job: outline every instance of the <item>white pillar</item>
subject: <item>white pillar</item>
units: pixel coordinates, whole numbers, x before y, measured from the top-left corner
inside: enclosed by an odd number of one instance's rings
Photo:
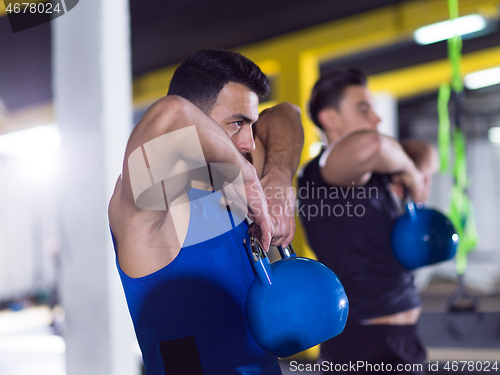
[[[125,144],[132,125],[130,34],[128,1],[124,0],[81,0],[74,9],[53,21],[53,68],[56,120],[61,129],[63,158],[64,162],[61,187],[62,257],[61,298],[66,314],[65,330],[67,375],[135,375],[139,373],[138,357],[133,351],[134,334],[117,272],[107,219],[107,205],[116,179],[120,173]]]
[[[397,99],[391,94],[387,92],[375,92],[374,95],[374,109],[377,114],[381,119],[381,121],[378,126],[379,132],[397,139],[399,138],[398,110],[397,105]]]

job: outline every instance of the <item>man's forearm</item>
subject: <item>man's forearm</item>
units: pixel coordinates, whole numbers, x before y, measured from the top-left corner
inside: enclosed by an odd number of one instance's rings
[[[439,157],[436,148],[431,144],[425,141],[412,139],[401,142],[403,148],[407,154],[413,161],[418,169],[427,175],[431,175],[437,172],[439,168]]]
[[[323,155],[320,161],[321,171],[323,179],[329,184],[339,186],[362,186],[370,179],[373,172],[390,174],[399,173],[411,173],[416,169],[413,163],[401,146],[395,139],[382,135],[376,131],[370,130],[360,130],[352,133],[336,144],[330,145]]]
[[[398,185],[405,186],[415,200],[419,202],[423,201],[427,198],[429,191],[429,187],[426,182],[425,174],[417,167],[412,159],[405,151],[401,144],[392,138],[381,136],[380,138],[381,144],[378,153],[374,156],[379,165],[372,171],[393,174],[392,182]],[[399,195],[403,196],[404,192],[402,190]]]
[[[265,156],[262,177],[270,173],[279,174],[291,181],[297,169],[299,163],[304,140],[304,135],[300,117],[300,109],[289,103],[283,103],[266,110],[260,116],[256,128],[256,135],[263,144],[265,152]]]
[[[256,163],[261,179],[260,180],[263,187],[272,220],[274,230],[272,244],[276,246],[281,245],[288,245],[293,239],[295,231],[295,218],[294,214],[295,202],[295,196],[291,188],[293,179],[299,163],[304,139],[299,108],[289,103],[282,103],[261,113],[256,126],[256,133],[257,139],[262,145],[258,163]]]
[[[392,138],[381,135],[379,135],[380,143],[377,152],[374,153],[372,160],[372,172],[387,173],[391,174],[396,173],[412,173],[416,167],[412,159],[407,154],[399,142]]]

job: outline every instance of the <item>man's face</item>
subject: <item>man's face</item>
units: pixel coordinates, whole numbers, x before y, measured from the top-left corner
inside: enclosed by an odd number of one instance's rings
[[[339,130],[341,134],[359,130],[376,130],[378,124],[381,120],[373,110],[373,100],[370,92],[366,87],[359,85],[352,85],[345,88],[343,97],[339,104],[339,109],[335,111],[337,113]]]
[[[255,148],[255,144],[252,131],[252,124],[256,122],[259,116],[258,107],[258,95],[245,86],[234,82],[228,82],[221,91],[214,106],[209,116],[219,124],[224,129],[240,152],[244,155],[253,152]]]

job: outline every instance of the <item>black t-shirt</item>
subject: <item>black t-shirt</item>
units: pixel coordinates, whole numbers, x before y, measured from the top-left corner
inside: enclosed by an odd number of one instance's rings
[[[362,187],[338,187],[327,184],[320,175],[319,155],[308,164],[299,176],[299,187],[298,191],[299,213],[309,243],[319,260],[335,272],[344,286],[349,302],[349,319],[351,323],[359,323],[363,320],[397,313],[419,306],[421,302],[414,286],[412,273],[403,268],[393,255],[390,242],[391,229],[400,212],[399,206],[388,189],[391,176],[373,173],[371,179]]]

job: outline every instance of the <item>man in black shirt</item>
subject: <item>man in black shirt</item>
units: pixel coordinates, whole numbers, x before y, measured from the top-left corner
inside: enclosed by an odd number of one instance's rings
[[[328,146],[306,166],[299,178],[299,211],[309,243],[320,261],[328,266],[337,274],[344,286],[350,303],[350,310],[346,328],[342,334],[322,344],[320,359],[346,365],[342,369],[347,373],[353,369],[347,365],[357,363],[357,373],[386,372],[417,374],[422,373],[421,363],[425,360],[425,351],[416,333],[416,325],[421,309],[421,302],[413,283],[413,276],[398,263],[391,252],[390,235],[393,224],[400,212],[397,195],[401,197],[404,186],[418,203],[426,199],[430,189],[431,175],[437,171],[438,161],[436,150],[426,142],[412,141],[403,145],[394,139],[381,134],[376,130],[380,119],[373,110],[371,94],[366,86],[366,76],[357,69],[345,69],[331,72],[320,79],[313,89],[310,104],[310,114],[314,122],[324,133]]]

